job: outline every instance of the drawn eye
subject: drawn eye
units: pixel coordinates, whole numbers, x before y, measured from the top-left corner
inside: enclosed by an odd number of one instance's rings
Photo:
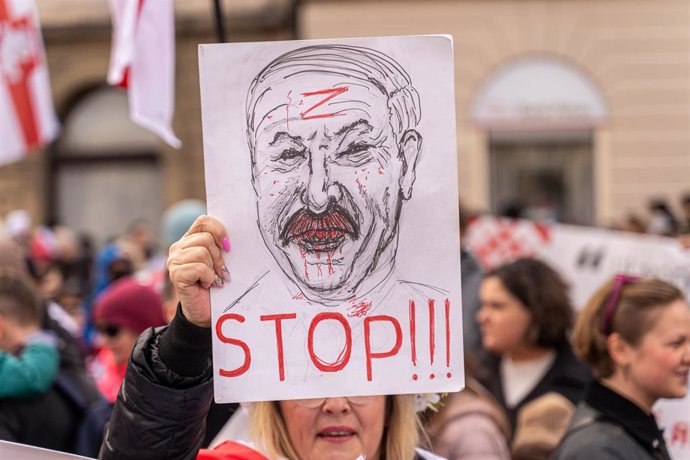
[[[365,163],[370,160],[370,153],[369,151],[372,146],[365,142],[350,143],[345,150],[339,151],[336,155],[337,159],[343,161],[357,165]]]
[[[289,147],[291,148],[284,149],[278,157],[278,161],[291,162],[299,158],[305,158],[305,148],[297,149],[293,147]]]

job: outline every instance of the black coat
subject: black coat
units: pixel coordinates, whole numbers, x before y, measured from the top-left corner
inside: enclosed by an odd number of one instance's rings
[[[168,369],[160,358],[157,343],[161,333],[165,328],[147,329],[138,339],[135,345],[130,362],[106,431],[99,458],[106,460],[137,460],[143,458],[167,458],[179,460],[195,460],[198,450],[202,447],[205,431],[205,421],[213,396],[212,372],[210,358],[205,371],[197,377],[184,377]]]
[[[100,396],[96,387],[86,370],[83,355],[76,340],[54,320],[50,318],[46,310],[44,316],[43,329],[54,334],[57,338],[60,367],[54,383],[50,389],[41,395],[25,398],[0,399],[0,439],[65,452],[75,452],[76,435],[83,417],[90,405],[99,400]]]
[[[58,387],[56,384],[45,393],[35,397],[25,398],[0,399],[0,440],[8,441],[66,452],[72,452],[74,438],[81,416],[80,411]]]
[[[510,422],[512,432],[514,433],[517,416],[524,405],[550,392],[555,392],[562,395],[576,405],[584,398],[586,387],[592,379],[591,373],[586,365],[576,358],[569,344],[556,351],[556,357],[553,363],[544,376],[530,392],[514,407],[507,408],[502,388],[503,384],[500,370],[500,357],[486,353],[480,359],[481,369],[478,373],[477,378],[492,394],[504,409]]]

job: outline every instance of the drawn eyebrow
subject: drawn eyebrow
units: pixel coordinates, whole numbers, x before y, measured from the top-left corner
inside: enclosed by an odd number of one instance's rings
[[[292,136],[285,132],[281,131],[276,133],[273,139],[268,145],[270,147],[274,146],[274,145],[280,141],[282,141],[286,138],[288,138],[293,141],[301,143],[304,139],[300,136]]]
[[[374,129],[367,120],[361,119],[350,124],[345,126],[338,130],[335,134],[336,137],[340,136],[343,134],[361,126],[366,129],[366,133],[370,132]]]

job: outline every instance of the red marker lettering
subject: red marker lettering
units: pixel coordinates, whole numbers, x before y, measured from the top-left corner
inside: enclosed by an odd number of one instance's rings
[[[435,312],[434,299],[428,299],[429,321],[429,344],[430,364],[434,365],[435,345]]]
[[[415,366],[417,365],[416,346],[416,320],[415,303],[412,299],[409,302],[409,313],[410,329],[411,351],[411,357],[413,365]]]
[[[284,351],[282,335],[282,321],[286,319],[296,319],[296,313],[286,314],[264,315],[260,316],[260,321],[275,321],[275,326],[278,358],[279,376],[279,381],[285,381],[284,362]]]
[[[339,87],[304,93],[302,93],[302,96],[307,97],[322,95],[329,95],[322,99],[317,103],[313,105],[306,110],[300,113],[301,118],[305,120],[323,118],[329,118],[339,115],[336,113],[328,113],[313,115],[309,115],[309,113],[339,95],[347,91],[350,88],[346,87]]]
[[[372,381],[372,359],[380,359],[396,355],[401,347],[402,341],[402,334],[400,325],[395,318],[387,315],[380,315],[376,316],[368,317],[364,319],[364,333],[366,360],[367,381]],[[395,344],[391,350],[383,352],[372,352],[371,347],[370,335],[371,333],[371,322],[387,321],[392,324],[395,330],[396,336],[396,340]]]
[[[236,377],[246,373],[250,366],[251,362],[251,355],[250,350],[246,343],[240,340],[227,337],[222,333],[222,328],[225,321],[232,320],[242,323],[246,320],[244,317],[240,315],[228,313],[220,317],[216,324],[215,331],[218,338],[221,342],[241,347],[244,352],[244,361],[242,365],[235,369],[231,370],[219,369],[220,376],[227,377]]]
[[[445,319],[446,321],[445,328],[446,338],[445,336],[446,348],[446,366],[450,368],[450,300],[446,298],[445,303]]]
[[[341,314],[332,312],[324,312],[315,316],[310,325],[308,333],[308,351],[312,361],[317,368],[323,372],[336,372],[341,370],[346,366],[349,361],[352,349],[352,341],[351,330],[348,322]],[[319,358],[314,351],[314,332],[318,324],[325,320],[335,320],[342,324],[345,334],[345,346],[334,363],[328,363]]]

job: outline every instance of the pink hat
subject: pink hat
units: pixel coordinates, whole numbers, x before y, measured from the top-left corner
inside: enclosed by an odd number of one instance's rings
[[[94,323],[101,325],[124,327],[139,333],[150,327],[157,327],[165,324],[162,312],[162,302],[160,297],[151,287],[143,285],[130,277],[125,277],[111,284],[99,297],[94,313]]]

